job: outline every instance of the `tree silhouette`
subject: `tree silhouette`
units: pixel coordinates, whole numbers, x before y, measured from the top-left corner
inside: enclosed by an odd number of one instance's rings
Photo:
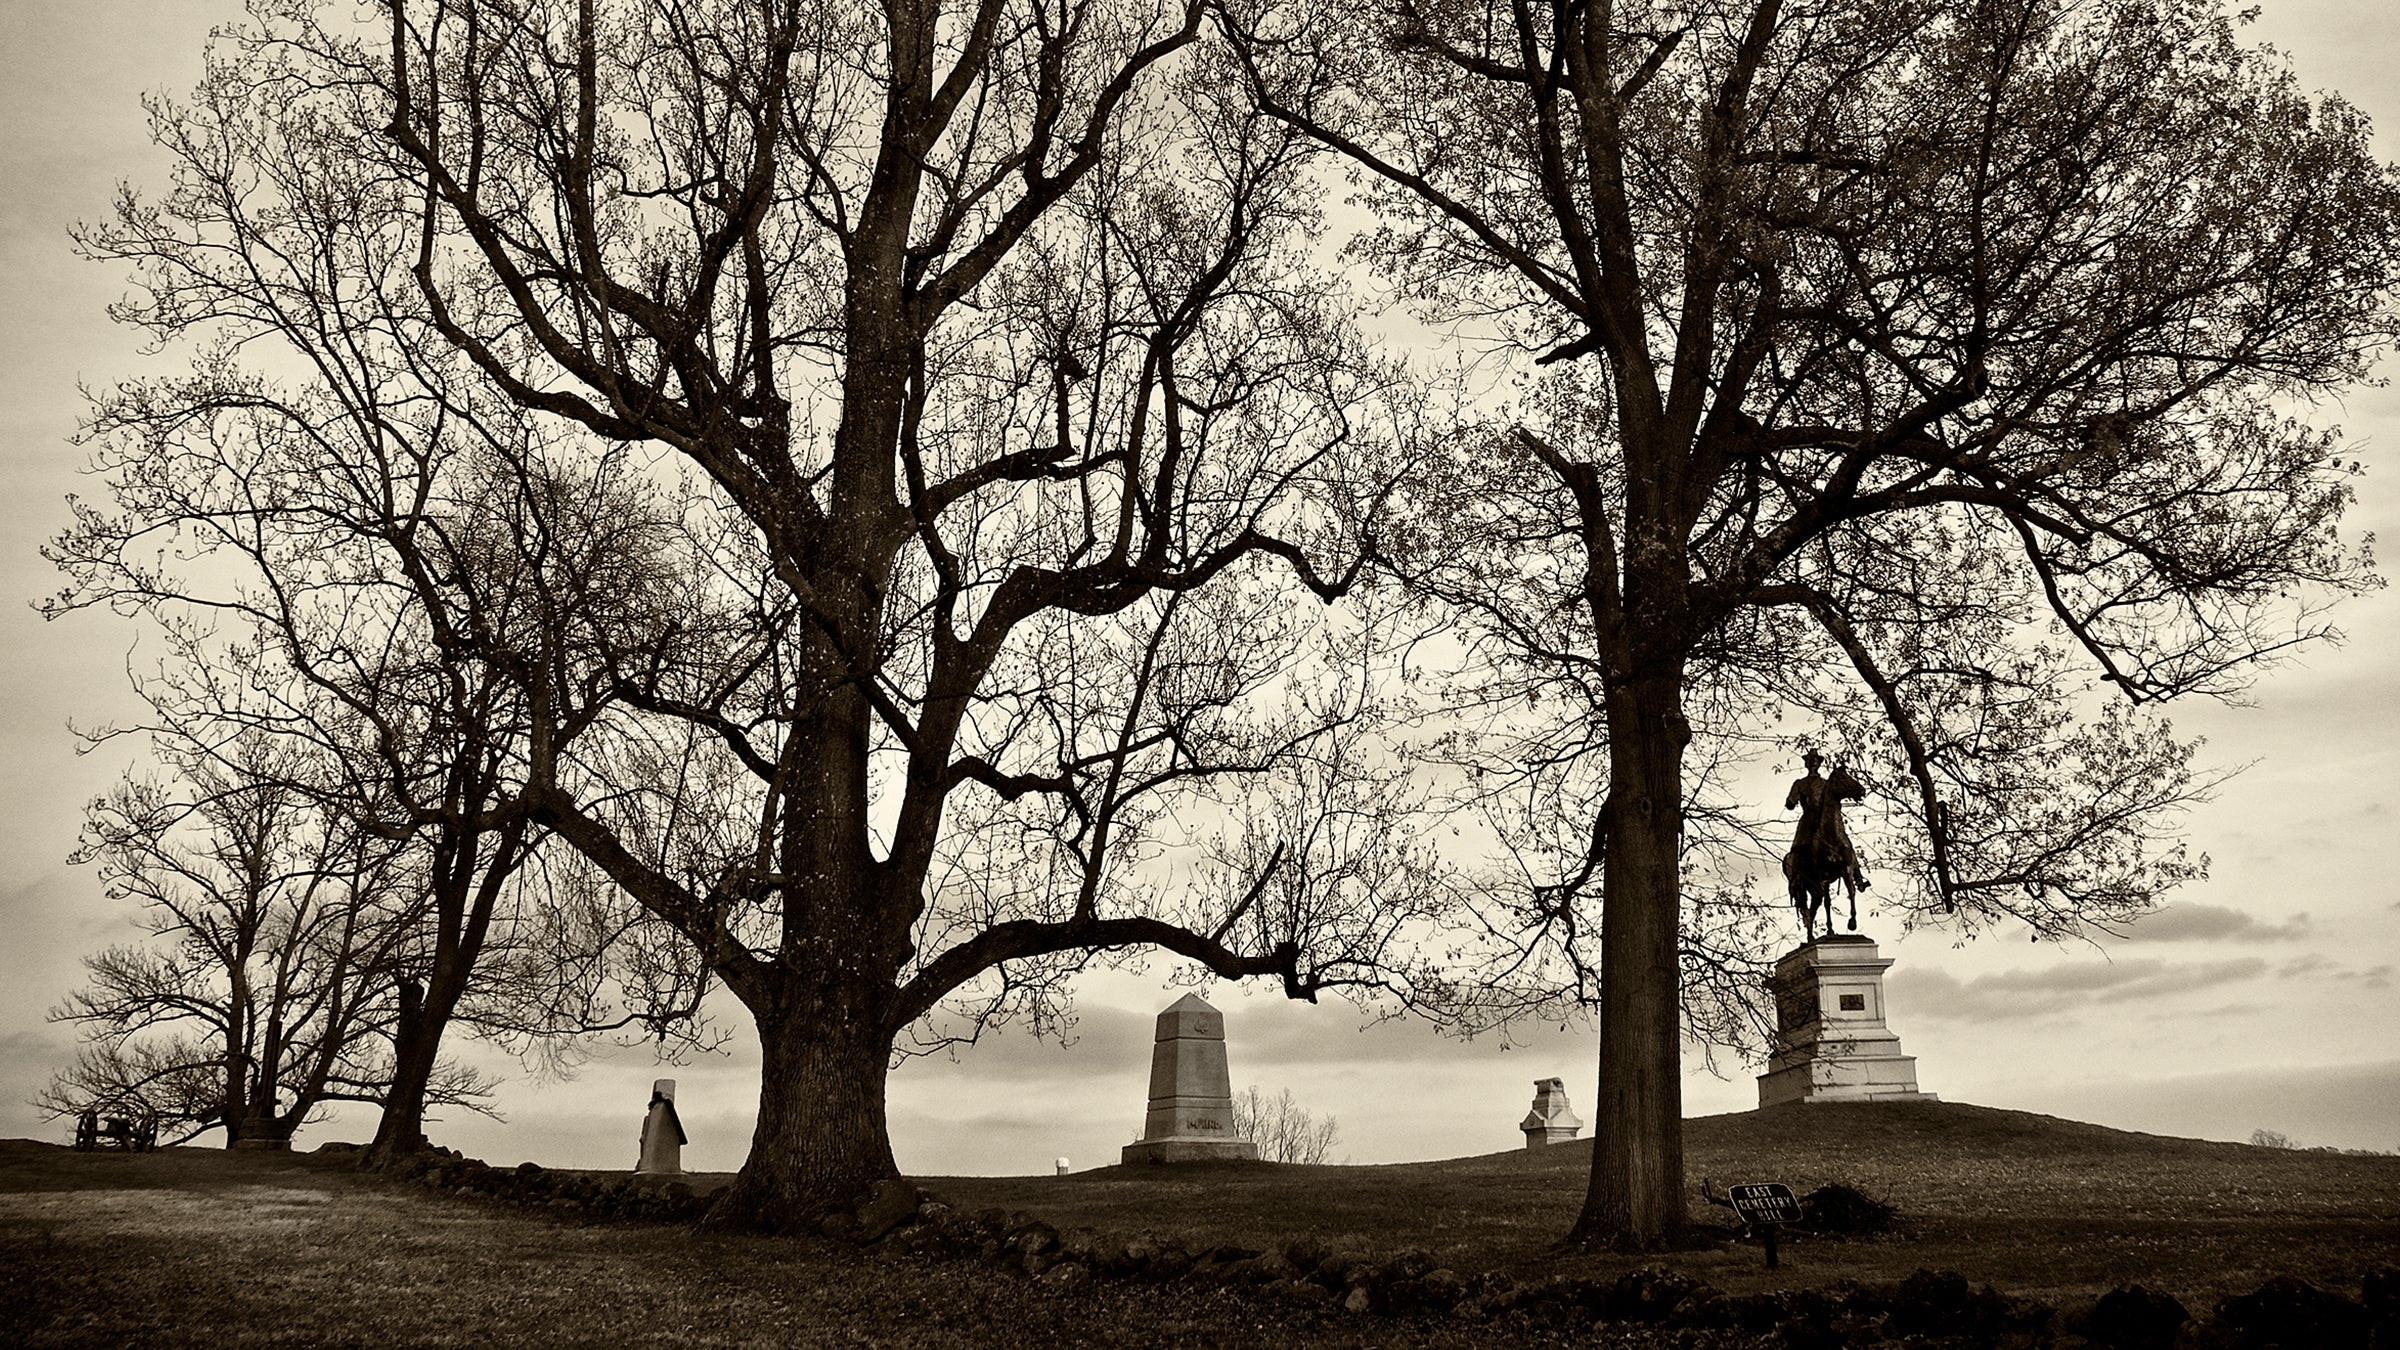
[[[1473,757],[1508,790],[1582,808],[1580,818],[1518,836],[1548,860],[1519,886],[1516,919],[1596,969],[1602,1041],[1594,1174],[1576,1236],[1648,1245],[1685,1223],[1679,1085],[1687,849],[1721,840],[1725,803],[1698,793],[1748,748],[1823,740],[1883,795],[1883,904],[2057,934],[2135,913],[2192,869],[2160,822],[2199,789],[2186,747],[2137,706],[2182,694],[2229,694],[2273,655],[2322,634],[2322,601],[2370,580],[2334,527],[2350,496],[2334,433],[2291,418],[2299,401],[2361,379],[2393,337],[2400,190],[2369,152],[2364,119],[2337,98],[2312,100],[2209,5],[1985,0],[1966,5],[1400,0],[1366,17],[1351,6],[1265,3],[1232,7],[1259,107],[1348,159],[1375,219],[1359,251],[1429,317],[1534,358],[1403,504],[1390,551],[1420,591],[1463,617],[1478,659],[1460,699],[1499,712],[1497,747]]]

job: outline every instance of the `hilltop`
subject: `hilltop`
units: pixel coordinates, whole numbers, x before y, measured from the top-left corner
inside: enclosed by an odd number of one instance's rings
[[[2136,1280],[2196,1297],[2253,1288],[2269,1275],[2284,1272],[2353,1287],[2365,1272],[2400,1262],[2400,1157],[2332,1154],[2150,1135],[2016,1111],[1945,1102],[1785,1106],[1687,1120],[1686,1163],[1691,1184],[1781,1180],[1802,1194],[1838,1182],[1897,1208],[1901,1229],[1887,1238],[1785,1244],[1783,1272],[1769,1276],[1756,1247],[1678,1253],[1666,1262],[1727,1289],[1777,1288],[1836,1279],[1895,1280],[1922,1266],[1955,1269],[2013,1292],[2064,1299]],[[1206,1169],[1109,1167],[1062,1177],[930,1179],[925,1183],[965,1206],[997,1205],[1040,1213],[1054,1223],[1118,1229],[1162,1226],[1264,1245],[1306,1235],[1373,1234],[1377,1243],[1425,1247],[1452,1265],[1599,1273],[1635,1263],[1629,1258],[1556,1256],[1548,1250],[1579,1209],[1590,1166],[1590,1141],[1449,1160],[1378,1166],[1209,1165]],[[1694,1199],[1694,1219],[1706,1225],[1730,1220]]]

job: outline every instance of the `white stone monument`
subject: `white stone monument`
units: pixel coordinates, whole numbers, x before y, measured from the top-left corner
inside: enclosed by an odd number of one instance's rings
[[[1781,958],[1768,982],[1777,1008],[1777,1029],[1767,1071],[1757,1078],[1761,1108],[1788,1102],[1933,1101],[1939,1098],[1918,1090],[1913,1057],[1901,1054],[1899,1038],[1886,1026],[1883,973],[1894,961],[1880,957],[1873,939],[1845,934],[1814,939]]]
[[[1536,1092],[1530,1112],[1519,1125],[1525,1136],[1525,1146],[1529,1151],[1574,1139],[1584,1124],[1572,1111],[1562,1080],[1554,1077],[1535,1081]]]
[[[1122,1149],[1123,1164],[1258,1158],[1256,1145],[1235,1132],[1222,1014],[1195,992],[1178,1000],[1157,1017],[1147,1111],[1142,1139]]]
[[[688,1142],[678,1117],[674,1102],[676,1083],[673,1079],[654,1080],[653,1092],[641,1131],[639,1159],[635,1176],[680,1175],[683,1171],[680,1161],[680,1148]]]

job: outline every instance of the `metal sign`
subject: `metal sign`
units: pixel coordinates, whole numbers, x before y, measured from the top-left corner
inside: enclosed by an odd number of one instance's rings
[[[1798,1199],[1787,1184],[1770,1182],[1734,1185],[1728,1188],[1727,1196],[1732,1206],[1745,1222],[1752,1225],[1774,1225],[1800,1222],[1802,1214]]]

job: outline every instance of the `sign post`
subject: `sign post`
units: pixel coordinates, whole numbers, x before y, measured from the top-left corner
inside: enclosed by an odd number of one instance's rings
[[[1777,1229],[1782,1224],[1798,1222],[1802,1216],[1797,1198],[1789,1186],[1778,1182],[1736,1184],[1728,1188],[1727,1199],[1743,1221],[1761,1232],[1764,1245],[1766,1266],[1770,1269],[1778,1268]]]

